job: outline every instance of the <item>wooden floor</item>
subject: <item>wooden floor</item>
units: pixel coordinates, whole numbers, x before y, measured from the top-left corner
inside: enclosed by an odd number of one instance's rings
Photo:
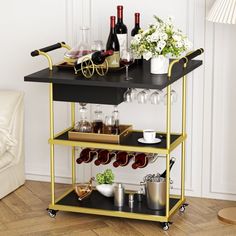
[[[231,206],[236,206],[236,202],[214,200],[194,198],[188,198],[187,201],[190,204],[187,208],[185,214],[177,213],[172,219],[174,223],[168,232],[164,232],[161,228],[158,223],[142,221],[96,216],[82,214],[59,212],[55,219],[50,218],[45,210],[50,202],[50,183],[31,181],[27,181],[24,186],[16,190],[15,192],[0,200],[0,236],[23,235],[32,235],[36,236],[51,235],[68,235],[89,236],[102,235],[100,236],[133,235],[137,236],[142,235],[152,236],[157,235],[207,235],[221,236],[230,235],[236,235],[236,226],[221,223],[217,218],[217,213],[220,208]],[[63,192],[66,185],[57,184],[57,193]]]

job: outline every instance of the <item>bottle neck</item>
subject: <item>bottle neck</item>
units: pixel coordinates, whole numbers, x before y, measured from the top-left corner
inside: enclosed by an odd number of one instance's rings
[[[139,23],[135,23],[135,28],[140,29],[140,24]]]
[[[140,22],[140,14],[139,13],[135,13],[135,26],[139,26]]]
[[[117,9],[117,19],[118,17],[117,22],[118,24],[123,23],[123,6],[118,6]]]
[[[115,16],[111,16],[110,19],[110,31],[113,35],[115,32]]]
[[[119,24],[123,24],[123,17],[121,18],[118,17],[117,22]]]

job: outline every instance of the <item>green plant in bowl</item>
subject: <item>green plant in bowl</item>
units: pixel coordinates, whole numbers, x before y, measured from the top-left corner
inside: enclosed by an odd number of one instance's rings
[[[111,169],[107,169],[102,173],[98,173],[96,176],[96,180],[98,184],[96,187],[97,190],[103,195],[107,197],[112,197],[114,194],[114,183],[113,185],[114,178],[114,174]]]
[[[98,173],[96,176],[96,180],[98,184],[112,184],[114,180],[114,174],[111,169],[107,169],[102,173]]]

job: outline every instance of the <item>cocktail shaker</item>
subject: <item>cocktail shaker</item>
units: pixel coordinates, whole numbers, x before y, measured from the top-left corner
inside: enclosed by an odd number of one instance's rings
[[[122,184],[120,183],[118,183],[114,188],[114,205],[118,207],[122,207],[124,205],[125,191],[125,190]]]

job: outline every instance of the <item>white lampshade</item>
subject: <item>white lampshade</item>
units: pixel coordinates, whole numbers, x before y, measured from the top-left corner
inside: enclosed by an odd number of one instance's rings
[[[236,0],[216,0],[211,9],[207,17],[207,20],[210,21],[217,23],[234,24],[236,24]]]

